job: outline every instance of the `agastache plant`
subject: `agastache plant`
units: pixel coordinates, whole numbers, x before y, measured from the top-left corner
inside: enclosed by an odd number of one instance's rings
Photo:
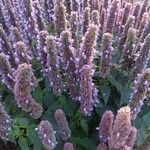
[[[22,139],[27,140],[27,144],[31,150],[39,142],[31,139],[30,130],[38,124],[38,134],[32,136],[39,136],[44,148],[48,150],[53,149],[62,149],[66,150],[83,149],[88,149],[86,143],[94,142],[98,146],[92,149],[102,150],[134,150],[132,149],[146,150],[150,149],[149,140],[149,135],[145,135],[147,128],[144,128],[144,142],[139,144],[139,138],[141,133],[138,130],[141,126],[136,123],[143,119],[143,126],[150,120],[143,118],[148,109],[147,104],[149,100],[150,74],[149,63],[150,55],[150,8],[148,0],[137,2],[130,0],[0,0],[0,76],[1,82],[0,89],[0,138],[7,141],[10,133],[18,147]],[[93,130],[97,125],[99,119],[100,121],[98,129],[99,133]],[[52,124],[58,130],[56,137],[53,129]],[[24,120],[29,120],[26,126],[19,125],[25,123]],[[97,140],[91,138],[97,134]],[[6,110],[1,104],[6,105]],[[51,123],[45,120],[53,120]],[[11,101],[12,97],[16,101]],[[15,122],[20,122],[17,126]],[[57,147],[57,141],[57,137],[59,142]],[[131,126],[133,122],[135,127]],[[135,142],[137,133],[137,141]]]
[[[102,45],[102,51],[101,64],[100,68],[101,74],[101,76],[106,77],[104,76],[108,75],[111,67],[112,51],[112,44],[111,46],[112,42],[112,35],[109,33],[105,33],[103,34]]]
[[[83,112],[86,116],[90,116],[92,112],[94,105],[96,105],[98,103],[97,96],[97,91],[96,91],[97,89],[95,88],[93,83],[92,82],[92,72],[91,67],[93,67],[89,64],[90,65],[84,65],[81,70],[80,85],[80,95],[79,93],[80,108],[81,112]],[[94,96],[93,94],[94,92]]]
[[[58,126],[59,133],[62,139],[62,140],[66,141],[67,140],[71,137],[71,131],[68,125],[68,123],[66,119],[65,115],[62,109],[58,109],[57,111],[56,109],[54,116],[55,114],[55,119]]]
[[[34,75],[33,74],[32,70],[31,65],[25,63],[20,65],[19,66],[17,70],[15,81],[14,92],[16,100],[18,107],[21,107],[23,111],[27,112],[31,112],[31,116],[32,116],[32,112],[36,111],[35,107],[33,107],[35,102],[35,101],[32,97],[30,93],[32,89],[31,90],[32,79]],[[38,110],[40,111],[39,115],[35,115],[35,118],[39,118],[41,115],[43,111],[40,109]],[[33,117],[34,119],[34,114]]]
[[[64,144],[64,146],[63,150],[74,150],[73,144],[68,142]]]
[[[57,143],[55,135],[55,131],[54,131],[50,122],[46,121],[41,121],[38,126],[37,130],[40,138],[44,147],[48,150],[54,149],[56,147]]]
[[[10,132],[11,128],[11,120],[10,116],[9,116],[4,108],[0,102],[0,123],[1,121],[0,126],[0,138],[4,140],[8,140],[8,133]]]
[[[0,74],[2,77],[2,78],[1,82],[7,85],[7,87],[13,91],[14,87],[15,81],[14,82],[13,70],[8,60],[6,55],[4,53],[0,53]]]
[[[55,30],[59,36],[61,32],[67,29],[67,25],[66,14],[66,8],[64,4],[63,5],[64,0],[59,0],[61,1],[57,0],[56,0],[54,6],[54,20]]]
[[[146,69],[142,74],[140,74],[134,82],[135,82],[134,92],[132,94],[130,98],[129,105],[131,109],[131,113],[133,121],[137,116],[137,115],[140,111],[141,108],[144,103],[144,101],[146,98],[146,94],[148,90],[149,86],[150,78],[150,69]]]
[[[62,32],[61,37],[61,47],[60,45],[62,52],[62,57],[64,72],[64,76],[66,80],[66,85],[69,90],[70,90],[70,94],[72,98],[72,99],[77,100],[78,98],[78,91],[77,78],[78,80],[77,73],[77,67],[76,58],[76,54],[75,50],[72,46],[71,32],[67,31],[63,31],[65,32]]]
[[[47,65],[46,63],[47,68],[47,72],[50,85],[52,87],[53,91],[56,95],[60,95],[62,91],[63,86],[62,83],[62,78],[60,73],[59,64],[58,57],[56,49],[56,45],[55,40],[53,36],[47,36],[46,39],[46,46],[47,58],[45,58],[47,61]]]
[[[102,117],[102,119],[100,123],[99,130],[100,139],[100,143],[97,148],[97,150],[101,150],[116,149],[132,149],[134,141],[135,141],[137,131],[136,128],[132,127],[131,122],[131,111],[130,107],[126,106],[128,107],[122,107],[122,108],[118,110],[115,120],[114,121],[114,116],[112,112],[110,111],[106,111]]]

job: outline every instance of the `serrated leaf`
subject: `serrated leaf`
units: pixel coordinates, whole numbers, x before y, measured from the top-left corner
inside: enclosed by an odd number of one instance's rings
[[[21,136],[22,137],[19,137],[18,143],[20,147],[21,150],[29,150],[29,149],[26,138],[25,138]]]
[[[18,122],[19,126],[23,128],[27,128],[29,124],[29,120],[26,118],[19,118]]]
[[[88,125],[86,121],[87,120],[82,119],[80,123],[81,126],[86,134],[87,136],[88,134]]]
[[[115,86],[119,92],[120,91],[122,90],[122,86],[112,75],[108,75],[107,78],[111,84]]]
[[[30,141],[33,145],[33,150],[42,150],[42,145],[39,138],[38,134],[35,130],[34,128],[30,128],[27,130],[27,134]]]
[[[121,92],[120,106],[124,104],[127,104],[129,100],[129,98],[131,94],[131,89],[130,85],[126,84],[126,85],[122,87]]]
[[[108,101],[110,96],[111,90],[110,86],[106,85],[102,85],[104,86],[100,87],[100,92],[102,93],[102,97],[105,103],[106,105]]]
[[[81,138],[83,139],[78,139],[77,142],[87,150],[95,150],[96,149],[96,145],[91,139],[87,138]]]

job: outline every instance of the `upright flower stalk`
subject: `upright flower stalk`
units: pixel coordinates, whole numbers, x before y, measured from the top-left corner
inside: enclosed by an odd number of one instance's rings
[[[57,111],[56,109],[54,116],[55,114],[55,119],[57,123],[60,136],[61,136],[62,140],[66,141],[67,140],[71,137],[71,131],[68,125],[68,122],[67,121],[64,113],[63,110],[59,109]]]
[[[92,24],[90,24],[90,25],[87,32],[86,33],[81,44],[80,48],[80,52],[79,65],[79,70],[85,65],[91,63],[92,63],[93,60],[94,50],[96,44],[97,38],[97,34],[98,30],[96,25]]]
[[[6,83],[6,85],[9,89],[13,91],[15,82],[14,83],[13,69],[12,69],[10,64],[8,60],[6,55],[4,53],[0,53],[0,74],[2,77],[1,83],[2,81],[5,85]]]
[[[112,35],[109,33],[104,33],[102,43],[102,51],[101,64],[100,68],[101,74],[101,76],[106,77],[104,76],[108,75],[111,67],[112,51]]]
[[[72,143],[66,142],[64,145],[64,146],[63,150],[74,150],[74,147]]]
[[[116,19],[116,14],[118,10],[117,11],[118,7],[118,0],[113,0],[109,11],[107,21],[106,28],[106,32],[111,33],[113,33],[114,29],[114,27]]]
[[[150,41],[149,43],[150,39],[150,33],[145,39],[143,44],[142,45],[140,50],[139,53],[135,59],[135,63],[133,65],[133,72],[131,78],[131,80],[133,80],[139,75],[137,74],[141,74],[147,66],[148,61],[150,53],[149,48],[150,50]]]
[[[95,88],[93,83],[92,82],[92,71],[91,67],[93,66],[90,65],[84,65],[81,70],[80,77],[81,75],[80,80],[80,94],[79,98],[80,104],[80,109],[82,113],[86,116],[90,116],[92,112],[94,105],[95,107],[98,102],[97,97],[97,89]],[[95,93],[94,95],[92,94]]]
[[[132,127],[131,122],[131,110],[129,106],[125,107],[123,107],[118,110],[115,120],[113,118],[114,114],[110,111],[106,111],[103,116],[99,126],[100,144],[98,145],[97,150],[120,149],[126,149],[124,150],[132,149],[136,136],[137,131],[136,128]]]
[[[142,74],[138,76],[135,82],[134,92],[132,94],[130,98],[129,105],[131,109],[131,111],[132,119],[134,120],[137,116],[140,111],[146,97],[146,94],[148,90],[150,79],[150,69],[146,69]]]
[[[1,121],[0,126],[0,138],[4,140],[8,140],[8,134],[11,129],[11,118],[10,117],[5,110],[1,103],[0,104],[0,123]]]
[[[76,53],[73,47],[72,48],[72,44],[71,33],[68,31],[63,31],[61,35],[61,46],[60,46],[62,50],[62,58],[64,71],[65,75],[64,76],[66,80],[67,89],[69,89],[71,97],[73,98],[71,99],[77,100],[78,98],[78,87],[77,82],[78,84],[77,79],[77,68],[76,57]]]
[[[47,57],[46,48],[46,37],[49,35],[47,31],[45,30],[41,31],[40,30],[38,37],[38,49],[39,55],[38,53],[38,58],[42,66],[43,72],[45,76],[46,74],[47,65],[46,67],[47,60],[46,57]]]
[[[54,131],[50,122],[46,121],[41,121],[39,124],[37,129],[38,131],[39,136],[44,147],[48,150],[54,149],[56,147],[57,143],[55,135],[55,131]]]
[[[78,17],[77,12],[73,12],[72,10],[70,18],[70,25],[69,23],[70,27],[70,30],[72,34],[73,43],[73,47],[76,49],[78,49]],[[77,54],[80,52],[76,51]]]
[[[126,41],[124,46],[123,53],[121,61],[121,67],[125,69],[129,69],[130,68],[131,70],[134,60],[134,45],[136,38],[136,30],[134,28],[130,28],[128,31],[128,33]]]
[[[83,28],[82,26],[83,30],[83,36],[85,34],[88,29],[90,22],[90,8],[88,7],[86,7],[83,14]]]
[[[46,49],[47,57],[46,61],[47,59],[46,67],[47,65],[47,70],[46,70],[47,72],[50,84],[51,88],[52,86],[53,91],[56,95],[60,95],[62,91],[63,86],[62,85],[62,80],[59,67],[59,62],[56,49],[56,44],[53,36],[47,36],[46,39]]]
[[[54,22],[55,26],[55,30],[58,35],[60,35],[61,32],[67,29],[67,25],[66,14],[66,8],[64,4],[63,5],[64,0],[58,1],[60,0],[56,0],[55,2],[54,9],[54,15],[55,17]]]
[[[15,61],[16,59],[17,64],[28,63],[30,62],[30,58],[28,54],[27,53],[27,49],[24,43],[25,42],[20,41],[18,42],[14,45],[15,49],[15,58],[16,56]]]
[[[32,70],[31,65],[25,63],[20,65],[18,66],[20,67],[18,67],[16,76],[15,81],[14,91],[15,97],[18,107],[21,107],[23,111],[27,112],[31,112],[31,115],[32,117],[37,119],[38,118],[41,116],[42,112],[42,108],[38,110],[41,112],[39,113],[38,111],[39,115],[32,115],[33,114],[38,112],[34,112],[35,108],[33,107],[36,102],[35,101],[32,97],[30,93],[31,91],[32,80],[34,75],[33,74]]]

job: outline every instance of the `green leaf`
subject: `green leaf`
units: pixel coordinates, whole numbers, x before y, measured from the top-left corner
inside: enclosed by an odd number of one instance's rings
[[[45,90],[44,93],[43,103],[49,108],[50,107],[51,107],[56,104],[56,98],[52,92],[52,91]]]
[[[87,138],[83,138],[81,139],[77,139],[77,142],[87,150],[95,150],[96,149],[96,145],[91,139]]]
[[[106,85],[102,85],[104,86],[100,87],[100,92],[101,90],[103,101],[104,99],[104,101],[106,105],[108,101],[110,96],[111,90],[110,86]]]
[[[18,122],[19,126],[23,128],[27,128],[29,124],[29,120],[26,118],[19,118]]]
[[[150,120],[149,115],[150,117],[150,112],[149,112],[145,114],[142,114],[142,116],[139,115],[136,120],[135,119],[134,125],[137,129],[138,131],[136,143],[137,146],[141,145],[144,140],[145,139],[149,136],[150,132],[149,130],[150,126]]]
[[[31,127],[27,130],[27,134],[30,141],[33,145],[33,150],[42,150],[42,145],[39,138],[38,134],[33,127]]]
[[[21,150],[29,150],[29,149],[26,138],[25,138],[21,136],[22,137],[19,137],[18,143],[20,147]]]
[[[81,123],[81,126],[86,134],[87,136],[88,134],[88,125],[85,119],[82,119],[80,123]]]
[[[112,75],[108,75],[107,78],[111,84],[115,86],[119,92],[120,91],[122,90],[122,86]]]
[[[131,88],[129,84],[126,84],[126,85],[122,87],[121,91],[121,95],[120,106],[124,104],[128,104],[128,102],[131,92]]]

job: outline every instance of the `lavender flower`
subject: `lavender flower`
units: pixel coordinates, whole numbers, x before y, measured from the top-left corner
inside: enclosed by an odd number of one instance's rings
[[[75,52],[72,46],[72,44],[71,33],[68,31],[64,31],[63,33],[62,31],[61,38],[61,46],[60,46],[62,50],[63,68],[64,66],[65,76],[64,74],[66,81],[67,87],[70,91],[70,96],[71,94],[72,99],[77,100],[78,96],[78,92],[77,77],[77,73],[76,75],[77,68]]]
[[[146,7],[148,6],[148,1],[150,0],[144,0],[143,4],[142,2],[142,8],[141,6],[140,12],[138,18],[138,20],[136,28],[138,29],[140,24],[140,22],[145,11],[146,11]]]
[[[134,5],[133,12],[134,13],[132,13],[135,18],[135,22],[134,25],[136,26],[138,19],[138,17],[140,12],[141,6],[141,2],[136,2]]]
[[[77,0],[72,0],[72,7],[73,11],[77,12],[79,7],[79,1]]]
[[[64,3],[66,7],[66,11],[68,15],[70,15],[72,11],[72,0],[65,0]]]
[[[86,7],[83,14],[83,24],[82,22],[83,26],[82,29],[83,27],[83,35],[86,33],[89,27],[90,19],[90,8],[88,7]]]
[[[4,4],[0,3],[0,18],[2,26],[6,33],[9,34],[9,29],[5,21],[3,11],[2,12],[3,8],[2,9],[3,6],[2,5]]]
[[[54,131],[51,124],[49,123],[51,122],[45,121],[41,121],[39,125],[38,126],[38,133],[44,147],[48,150],[54,149],[56,147],[57,143]]]
[[[127,20],[129,16],[131,11],[132,5],[131,3],[126,3],[124,10],[124,13],[122,21],[122,25],[125,25]]]
[[[97,37],[97,33],[98,31],[97,26],[96,26],[92,24],[90,24],[90,25],[87,32],[86,33],[81,44],[80,49],[80,53],[79,66],[79,70],[85,65],[91,63],[93,60],[94,51],[94,47],[96,46]]]
[[[17,102],[18,107],[21,107],[23,111],[28,112],[30,112],[37,108],[33,108],[32,104],[36,102],[35,101],[32,97],[30,93],[31,91],[31,87],[33,76],[34,76],[32,70],[31,65],[25,63],[20,65],[18,66],[20,67],[18,67],[16,76],[14,90],[15,98]]]
[[[93,108],[97,101],[96,102],[93,98],[93,90],[92,75],[92,70],[90,65],[84,65],[81,70],[80,85],[80,98],[79,96],[80,104],[80,109],[82,113],[84,113],[85,116],[90,115],[91,115],[91,113],[93,109]]]
[[[70,29],[72,34],[73,43],[73,47],[77,49],[78,47],[78,34],[77,36],[78,32],[78,16],[76,12],[71,12],[70,20],[70,24],[68,25],[70,25]]]
[[[101,65],[100,69],[101,71],[101,75],[104,77],[109,73],[111,65],[112,53],[112,45],[111,47],[112,41],[112,35],[109,33],[104,33],[103,37],[102,48],[102,52]]]
[[[123,49],[123,47],[127,38],[128,31],[130,27],[133,27],[134,19],[135,19],[134,16],[129,16],[129,17],[125,25],[124,26],[123,32],[119,41],[118,48],[118,49],[122,50],[120,49]]]
[[[45,44],[46,40],[46,37],[49,35],[47,31],[43,30],[44,31],[40,31],[38,37],[38,45],[39,57],[38,55],[39,59],[39,60],[42,65],[44,75],[46,75],[45,69],[47,68],[46,65],[47,61],[46,56],[47,58],[47,54],[45,50],[46,46],[46,42]]]
[[[34,102],[31,104],[32,106],[31,114],[30,114],[32,118],[36,119],[40,118],[43,112],[43,109],[41,105],[35,102]]]
[[[3,51],[7,56],[9,61],[11,62],[9,63],[13,66],[12,67],[16,68],[17,65],[15,61],[14,60],[13,50],[8,37],[3,29],[1,23],[0,26],[0,35],[2,43],[2,47]]]
[[[47,36],[46,39],[46,44],[47,60],[47,65],[46,63],[47,68],[47,72],[50,83],[51,87],[52,85],[53,91],[56,95],[60,95],[62,90],[62,80],[59,67],[59,63],[56,51],[56,47],[55,43],[54,38],[53,36]]]
[[[133,80],[138,76],[138,74],[142,73],[145,68],[146,68],[148,61],[150,53],[149,48],[150,50],[150,41],[149,43],[150,39],[150,34],[149,34],[144,41],[144,43],[143,43],[139,52],[136,58],[135,59],[135,63],[133,65],[133,73],[131,77],[132,81]]]
[[[0,53],[0,74],[2,77],[2,82],[6,84],[7,87],[13,91],[15,82],[14,81],[13,75],[13,71],[9,62],[6,55],[2,53]]]
[[[106,111],[102,117],[101,121],[99,125],[99,139],[101,143],[107,144],[109,139],[110,139],[110,134],[111,136],[112,129],[114,118],[114,116],[112,112],[110,111]]]
[[[54,15],[55,17],[54,22],[55,26],[55,30],[58,35],[60,35],[61,32],[67,29],[67,25],[66,14],[66,8],[64,4],[63,5],[63,0],[60,1],[56,0],[54,8]]]
[[[126,141],[126,145],[130,148],[131,148],[135,145],[134,144],[136,137],[137,133],[137,129],[134,127],[132,127],[128,138]]]
[[[68,125],[68,122],[67,121],[64,113],[63,110],[59,109],[57,111],[56,109],[54,116],[55,114],[55,119],[57,123],[59,132],[62,139],[62,140],[66,141],[67,140],[71,137],[71,131]]]
[[[138,30],[138,37],[140,37],[142,33],[142,32],[148,21],[149,17],[149,13],[144,13],[140,22],[140,24]]]
[[[43,9],[40,5],[39,1],[37,0],[35,0],[33,3],[34,13],[38,27],[40,31],[45,29],[44,16]]]
[[[11,31],[11,35],[10,35],[12,43],[16,43],[17,42],[22,41],[21,33],[20,32],[18,28],[17,27],[13,27],[13,25],[10,29]]]
[[[0,123],[1,121],[0,126],[0,138],[5,140],[6,139],[7,141],[8,137],[7,138],[8,134],[8,133],[11,129],[11,118],[10,117],[5,110],[1,103],[0,104]]]
[[[100,19],[98,10],[93,10],[91,15],[91,19],[92,23],[99,27],[100,27]]]
[[[102,11],[100,15],[100,23],[101,25],[100,30],[103,34],[104,33],[106,26],[106,21],[107,17],[106,10],[102,8]]]
[[[117,113],[116,120],[115,118],[113,129],[111,135],[111,137],[109,141],[109,147],[113,149],[122,149],[120,148],[126,144],[126,140],[127,140],[130,134],[131,130],[131,119],[130,115],[131,115],[130,109],[127,105],[127,107],[124,107],[120,109]]]
[[[130,28],[128,31],[128,33],[125,45],[124,44],[123,55],[121,60],[121,64],[122,68],[127,69],[128,69],[132,68],[134,56],[134,46],[136,35],[136,30],[134,28]]]
[[[109,11],[108,14],[107,23],[106,28],[106,32],[111,33],[113,33],[114,29],[114,27],[116,19],[116,15],[118,7],[118,0],[113,0]]]
[[[68,142],[64,144],[64,146],[63,150],[74,150],[73,144]]]
[[[142,74],[138,76],[137,80],[135,82],[134,92],[132,94],[130,98],[129,105],[131,109],[131,111],[132,119],[134,120],[140,111],[141,108],[146,97],[146,94],[149,86],[150,78],[150,69],[146,69]]]
[[[108,146],[105,144],[104,143],[100,143],[97,147],[96,150],[108,150]]]
[[[22,41],[17,42],[14,46],[16,51],[15,53],[16,59],[15,57],[16,62],[20,64],[25,63],[29,63],[30,61],[30,59],[27,53],[27,49],[25,45]]]
[[[2,7],[2,10],[4,14],[4,18],[6,23],[7,23],[8,28],[12,27],[10,26],[18,27],[18,22],[14,9],[12,5],[11,0],[5,0]]]
[[[51,28],[55,27],[54,26],[54,0],[44,0],[43,4],[44,2],[43,6],[44,12],[44,17],[47,24],[50,25]]]

